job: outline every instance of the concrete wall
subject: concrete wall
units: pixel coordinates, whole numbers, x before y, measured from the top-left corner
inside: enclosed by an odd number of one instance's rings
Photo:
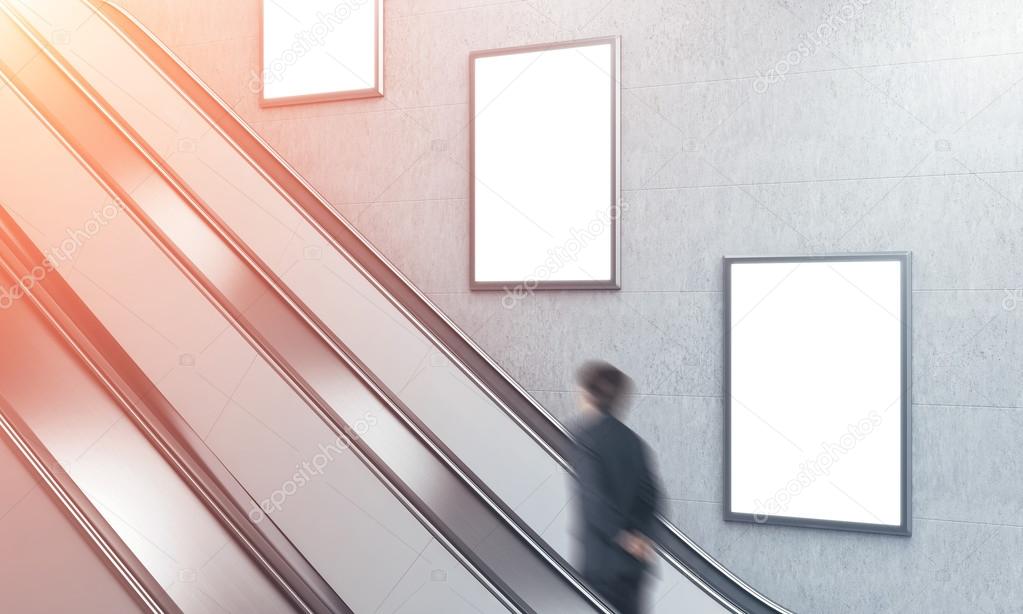
[[[657,449],[676,523],[742,578],[798,612],[1011,612],[1023,598],[1023,307],[1023,289],[1017,307],[1012,291],[1023,287],[1023,6],[1017,0],[729,1],[623,0],[389,0],[386,4],[386,91],[384,99],[261,110],[248,84],[257,68],[258,1],[128,0],[124,3],[149,25],[401,268],[531,392],[560,416],[571,414],[572,371],[584,358],[605,357],[630,371],[639,386],[630,420]],[[721,255],[828,252],[856,250],[914,250],[914,535],[904,538],[724,523],[721,517]],[[620,292],[541,292],[506,310],[499,294],[467,292],[467,54],[471,50],[611,34],[622,35],[623,287]]]

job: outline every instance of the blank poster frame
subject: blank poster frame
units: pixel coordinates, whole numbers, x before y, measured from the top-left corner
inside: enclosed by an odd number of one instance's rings
[[[911,427],[912,387],[911,349],[912,345],[912,253],[906,251],[824,255],[723,257],[724,339],[723,351],[724,439],[724,521],[872,533],[909,537],[912,531],[911,499],[912,495],[912,431]],[[731,388],[731,269],[733,264],[754,263],[809,263],[867,261],[894,261],[900,263],[901,279],[900,339],[901,351],[900,463],[901,497],[900,505],[901,521],[899,525],[878,524],[787,516],[766,515],[761,519],[754,514],[732,512],[731,428],[732,424]]]
[[[469,213],[469,284],[470,290],[502,290],[515,291],[527,286],[531,290],[620,290],[620,183],[620,37],[616,35],[567,41],[529,45],[471,52],[469,56]],[[476,140],[476,60],[480,58],[550,50],[556,50],[607,44],[612,55],[610,80],[611,114],[610,120],[611,174],[609,201],[611,242],[610,249],[611,266],[609,280],[526,280],[476,281],[476,238],[475,234],[476,200],[475,190]]]
[[[304,104],[380,97],[384,96],[383,65],[383,43],[384,39],[383,0],[365,0],[373,4],[375,25],[374,32],[375,39],[374,50],[375,61],[374,74],[374,82],[371,87],[357,90],[349,90],[282,97],[269,99],[265,98],[265,86],[262,81],[266,69],[264,53],[265,31],[264,25],[265,19],[264,5],[266,0],[259,0],[259,29],[258,36],[259,54],[260,98],[259,103],[261,107],[275,107]]]

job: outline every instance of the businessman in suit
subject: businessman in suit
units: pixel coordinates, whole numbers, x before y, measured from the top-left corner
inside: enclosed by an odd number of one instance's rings
[[[581,520],[582,572],[584,580],[621,614],[638,614],[641,610],[642,586],[653,557],[653,551],[648,538],[659,506],[660,491],[648,449],[639,437],[619,420],[624,397],[630,387],[630,379],[614,366],[601,362],[589,362],[578,373],[582,419],[576,431],[577,451],[573,464],[577,475],[578,503]]]

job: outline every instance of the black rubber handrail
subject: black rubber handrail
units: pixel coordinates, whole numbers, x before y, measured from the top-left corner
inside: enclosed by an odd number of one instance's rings
[[[112,572],[119,576],[142,607],[155,614],[182,614],[181,610],[96,508],[92,504],[87,496],[70,477],[2,395],[0,395],[0,429],[17,455],[36,476],[63,511],[98,552]]]
[[[102,0],[84,0],[96,8],[133,46],[168,78],[229,140],[311,223],[334,248],[344,255],[433,341],[485,390],[502,404],[502,408],[565,468],[575,444],[567,430],[516,383],[355,229],[225,103],[190,70],[154,35],[124,9],[113,3]],[[769,600],[726,569],[662,516],[652,537],[667,560],[715,598],[722,598],[739,610],[753,614],[791,614],[787,609]]]

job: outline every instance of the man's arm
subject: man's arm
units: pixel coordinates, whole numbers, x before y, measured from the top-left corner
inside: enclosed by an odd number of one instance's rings
[[[646,445],[640,444],[641,464],[640,462],[641,471],[637,477],[639,485],[637,493],[637,501],[633,511],[632,523],[632,530],[646,536],[650,535],[655,521],[656,515],[660,508],[662,495],[658,479]]]
[[[580,444],[577,454],[576,469],[580,490],[582,514],[585,523],[605,540],[609,542],[614,542],[625,527],[625,515],[613,502],[610,492],[608,473],[603,459],[594,451]]]

